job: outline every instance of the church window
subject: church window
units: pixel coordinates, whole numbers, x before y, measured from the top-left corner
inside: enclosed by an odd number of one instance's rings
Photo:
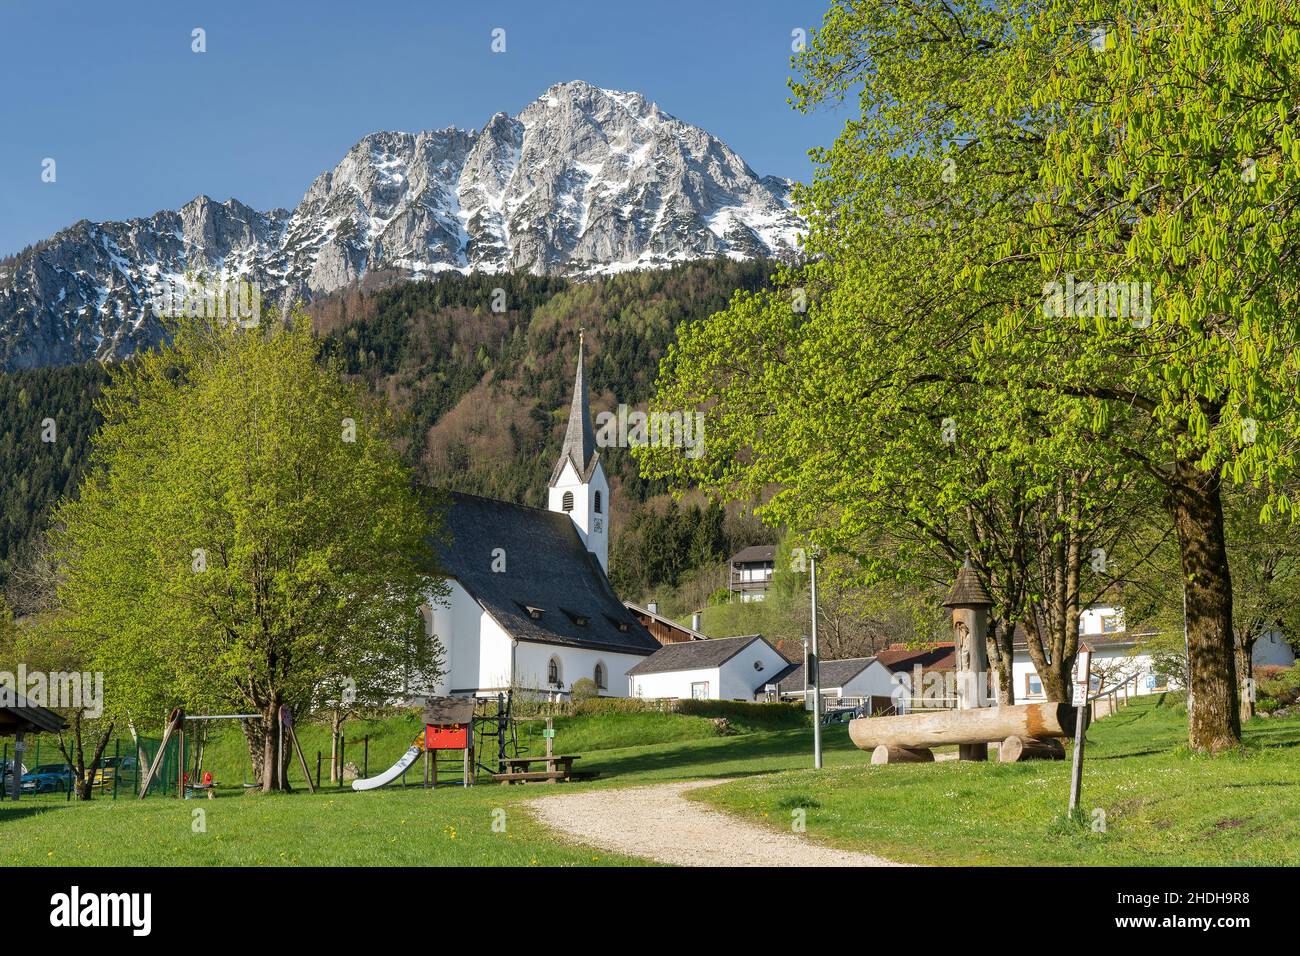
[[[598,489],[594,494],[594,510],[596,514],[602,513],[602,502],[601,493]]]
[[[549,662],[548,667],[548,680],[550,684],[556,686],[560,685],[560,666],[558,658],[552,657]]]
[[[572,512],[574,508],[574,497],[572,492],[568,491],[563,493],[562,502],[562,510],[567,513]]]
[[[606,675],[605,668],[603,663],[596,663],[594,670],[594,681],[598,689],[603,690],[607,688]]]

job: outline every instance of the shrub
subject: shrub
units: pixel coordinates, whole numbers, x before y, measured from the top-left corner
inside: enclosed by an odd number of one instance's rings
[[[697,716],[771,724],[795,728],[809,723],[809,713],[801,703],[770,703],[712,700],[686,699],[678,701],[678,713]]]
[[[1269,713],[1296,703],[1300,698],[1300,662],[1288,668],[1268,667],[1256,668],[1257,709],[1265,713]]]
[[[575,706],[599,696],[599,690],[593,679],[584,677],[575,681],[570,690],[571,699]]]

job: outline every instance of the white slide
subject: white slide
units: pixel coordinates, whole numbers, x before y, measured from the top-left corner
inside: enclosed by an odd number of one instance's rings
[[[355,779],[352,783],[352,789],[359,791],[375,789],[387,784],[399,777],[411,766],[422,752],[422,748],[417,745],[412,745],[405,753],[396,764],[380,775],[363,779]]]

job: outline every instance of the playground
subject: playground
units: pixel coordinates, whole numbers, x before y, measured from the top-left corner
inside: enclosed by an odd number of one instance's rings
[[[60,793],[0,804],[0,865],[438,865],[605,866],[660,862],[647,849],[631,853],[602,843],[600,819],[582,836],[543,821],[555,818],[535,805],[613,789],[703,783],[681,794],[683,804],[715,807],[737,820],[816,846],[869,854],[895,863],[1109,865],[1144,864],[1297,864],[1300,830],[1300,718],[1255,718],[1246,725],[1246,753],[1210,760],[1185,751],[1185,712],[1173,696],[1139,700],[1089,727],[1084,825],[1063,822],[1071,761],[977,762],[942,759],[954,750],[940,747],[932,764],[871,765],[871,753],[854,746],[844,725],[824,727],[825,769],[811,770],[811,728],[760,730],[730,735],[711,734],[712,720],[671,714],[625,714],[556,718],[555,748],[572,751],[564,740],[583,741],[581,766],[601,774],[593,781],[558,784],[443,786],[429,791],[415,773],[367,793],[326,782],[316,791],[240,795],[240,760],[248,760],[236,733],[209,742],[207,759],[218,781],[230,774],[213,801],[157,797],[68,803]],[[372,770],[391,767],[415,735],[417,714],[359,723],[348,731],[348,753],[369,737]],[[684,816],[630,816],[616,801],[598,801],[625,826],[668,844]],[[303,725],[298,731],[309,764],[327,738],[327,728]],[[802,810],[806,833],[791,833],[794,812]],[[1092,828],[1094,809],[1104,811],[1105,830]],[[601,747],[602,739],[624,741],[639,740],[631,746]]]

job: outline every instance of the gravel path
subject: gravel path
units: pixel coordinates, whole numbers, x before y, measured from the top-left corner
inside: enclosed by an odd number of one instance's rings
[[[785,833],[750,823],[682,796],[685,791],[724,783],[723,779],[695,781],[619,789],[600,789],[545,797],[528,803],[540,822],[575,837],[582,843],[667,864],[690,866],[899,866],[880,857],[819,846],[793,833]]]

